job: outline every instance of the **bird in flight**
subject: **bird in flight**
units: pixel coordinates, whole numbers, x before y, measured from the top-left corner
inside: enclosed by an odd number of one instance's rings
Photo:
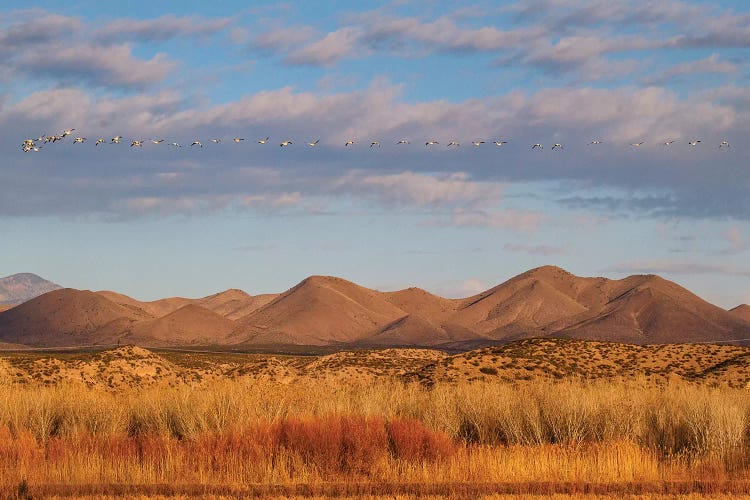
[[[239,142],[246,140],[243,138],[235,137],[234,139],[233,137],[233,142],[237,143],[241,143]]]
[[[346,147],[350,146],[354,144],[354,141],[353,140],[349,140],[345,142],[345,147]]]
[[[447,147],[459,147],[460,145],[460,143],[458,141],[454,140],[448,143]]]
[[[133,140],[131,144],[131,147],[142,147],[143,143],[143,141],[141,140]]]
[[[430,141],[425,142],[425,146],[430,146],[439,144],[439,142],[434,140],[430,140]]]
[[[105,139],[101,138],[100,138],[95,142],[95,146],[99,146],[98,145],[105,142]]]
[[[196,140],[192,142],[191,147],[197,145],[202,148],[202,143],[200,141]]]
[[[497,146],[500,147],[504,144],[507,144],[507,141],[499,140],[495,141],[492,142]]]
[[[114,144],[119,144],[121,141],[122,140],[122,136],[121,136],[117,135],[119,136],[115,136],[111,139],[111,143]]]
[[[151,139],[151,141],[152,143],[157,145],[163,143],[164,141],[164,139]]]
[[[563,149],[563,145],[559,143],[555,143],[552,147],[551,149],[553,150],[558,149]]]
[[[602,144],[602,141],[600,140],[594,140],[590,142],[589,145],[597,145]]]
[[[269,141],[269,137],[266,137],[266,138],[258,140],[258,144],[265,144]]]
[[[531,149],[543,149],[543,146],[539,143],[537,143],[533,145]]]
[[[215,139],[211,139],[210,141],[216,144],[220,143],[221,141],[222,140],[217,138]]]
[[[693,140],[688,143],[691,147],[695,147],[695,146],[702,141],[699,140]]]
[[[730,146],[729,142],[725,140],[724,140],[719,144],[719,148],[725,147],[729,148]]]
[[[179,143],[175,142],[173,142],[169,144],[172,146],[175,147],[182,147]]]
[[[475,147],[479,147],[480,145],[485,143],[485,141],[481,140],[475,140],[471,142]]]
[[[663,145],[668,146],[672,145],[672,144],[676,141],[671,139],[664,142]]]
[[[311,147],[315,147],[319,142],[320,139],[316,139],[316,140],[312,142],[308,142],[307,145]]]
[[[72,132],[76,130],[77,129],[72,128],[70,129],[68,129],[62,132],[61,137],[62,138],[72,134]]]
[[[87,139],[84,137],[76,137],[73,142],[75,144],[79,144],[85,142]]]
[[[399,145],[403,145],[410,144],[410,142],[409,141],[405,139],[401,139],[395,144]]]
[[[636,147],[641,147],[644,143],[645,145],[645,141],[641,141],[641,142],[636,143],[632,143],[629,145]]]
[[[380,147],[380,142],[378,141],[373,141],[372,143],[371,141],[370,148],[371,148],[375,146]]]
[[[292,141],[288,140],[286,140],[280,143],[281,148],[282,147],[285,147],[290,145],[293,144]]]

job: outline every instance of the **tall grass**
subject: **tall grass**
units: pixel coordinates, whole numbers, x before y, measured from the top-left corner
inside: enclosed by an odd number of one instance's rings
[[[633,384],[536,383],[519,386],[485,383],[425,387],[394,382],[345,386],[313,381],[291,385],[234,379],[196,388],[183,387],[125,391],[116,394],[74,387],[0,386],[0,484],[11,485],[27,480],[30,487],[40,484],[179,484],[280,485],[364,482],[382,484],[423,483],[562,482],[579,481],[599,483],[687,480],[697,476],[717,480],[750,478],[750,397],[743,390],[682,385],[646,388]]]

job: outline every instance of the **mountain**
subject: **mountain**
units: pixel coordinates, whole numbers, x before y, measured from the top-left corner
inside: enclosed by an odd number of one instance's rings
[[[9,276],[4,278],[0,278],[0,305],[9,305],[11,306],[19,304],[43,294],[61,288],[60,286],[31,273],[22,273]]]
[[[750,305],[746,304],[742,304],[728,311],[735,316],[746,321],[750,322]]]
[[[234,322],[214,312],[194,304],[188,304],[162,317],[140,322],[132,327],[127,336],[123,337],[123,341],[145,346],[177,346],[200,345],[204,346],[229,343],[230,336],[236,326]]]
[[[695,342],[736,342],[750,337],[749,305],[727,311],[707,302],[677,284],[654,275],[636,275],[618,280],[595,277],[579,277],[555,266],[545,266],[525,272],[479,294],[463,299],[445,299],[415,287],[388,293],[373,290],[337,277],[311,276],[282,294],[252,296],[235,288],[199,299],[171,298],[144,303],[115,292],[92,292],[67,289],[53,291],[0,313],[0,342],[45,346],[103,344],[124,341],[147,346],[212,345],[241,345],[249,348],[288,345],[354,348],[405,346],[466,350],[533,337],[557,337],[644,344]]]
[[[403,311],[385,299],[383,293],[365,288],[340,278],[320,276],[312,276],[277,297],[268,304],[240,320],[235,334],[246,342],[256,344],[290,344],[327,345],[357,341],[375,333],[394,321],[406,315]]]
[[[136,323],[150,318],[147,314],[124,307],[109,300],[94,292],[69,289],[60,289],[39,296],[0,314],[0,340],[32,346],[71,346],[95,344],[112,344],[128,328]]]

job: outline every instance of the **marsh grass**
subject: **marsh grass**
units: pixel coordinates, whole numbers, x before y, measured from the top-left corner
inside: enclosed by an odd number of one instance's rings
[[[196,387],[155,388],[114,393],[62,386],[35,388],[9,385],[0,388],[0,484],[18,485],[25,481],[33,495],[35,485],[183,485],[234,485],[238,487],[292,485],[366,484],[375,493],[402,492],[405,484],[444,484],[448,485],[529,483],[560,484],[646,484],[680,481],[747,481],[750,458],[750,399],[743,390],[679,384],[645,388],[636,383],[535,383],[515,385],[493,383],[439,384],[432,387],[381,381],[375,384],[347,385],[312,381],[290,385],[234,379]]]

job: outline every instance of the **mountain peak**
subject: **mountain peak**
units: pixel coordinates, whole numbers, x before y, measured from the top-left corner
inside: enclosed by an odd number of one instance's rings
[[[0,278],[0,304],[11,305],[17,305],[27,301],[48,292],[62,288],[58,285],[32,273],[18,273],[4,278]]]

